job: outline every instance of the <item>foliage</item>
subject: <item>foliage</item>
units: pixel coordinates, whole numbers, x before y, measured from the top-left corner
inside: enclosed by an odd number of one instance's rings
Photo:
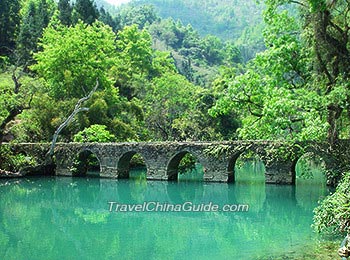
[[[60,22],[64,25],[69,26],[72,24],[72,14],[73,8],[71,4],[70,5],[70,0],[59,0],[58,2],[59,18]]]
[[[266,44],[269,48],[255,57],[248,65],[243,73],[235,71],[228,71],[214,82],[216,88],[223,91],[215,107],[209,112],[214,116],[234,111],[241,114],[242,126],[238,131],[240,139],[272,139],[295,140],[325,140],[328,125],[325,119],[326,113],[325,98],[310,82],[313,76],[310,72],[311,49],[303,48],[304,44],[299,33],[300,27],[296,19],[286,11],[279,12],[274,9],[268,9],[265,15],[265,19],[268,26],[265,32],[265,38]]]
[[[112,75],[117,79],[115,85],[119,88],[121,95],[125,96],[129,100],[136,96],[140,90],[138,87],[138,82],[145,80],[145,77],[149,76],[152,66],[152,58],[153,52],[151,48],[151,38],[146,30],[139,31],[136,25],[125,27],[122,31],[118,32],[115,44],[117,51],[117,59],[111,71]]]
[[[146,5],[138,6],[128,5],[122,9],[120,13],[121,21],[121,22],[124,27],[126,26],[137,25],[139,29],[143,29],[147,25],[151,24],[157,20],[159,18],[154,8],[154,6],[150,5]]]
[[[4,135],[11,132],[11,128],[18,124],[20,122],[15,120],[17,116],[21,114],[25,110],[29,109],[34,95],[41,87],[38,81],[32,78],[27,74],[20,70],[20,68],[15,67],[11,67],[4,71],[0,74],[2,79],[0,82],[0,97],[1,95],[0,104],[0,144],[4,136]]]
[[[88,171],[93,172],[91,171],[98,173],[100,170],[100,163],[98,159],[94,154],[89,151],[84,151],[80,153],[79,154],[75,159],[74,157],[72,169],[70,169],[74,177],[75,176],[82,176],[88,173]]]
[[[71,141],[75,133],[96,124],[105,126],[117,141],[164,140],[211,140],[236,139],[325,140],[333,130],[333,139],[347,137],[350,122],[348,110],[348,86],[345,55],[336,55],[332,50],[338,49],[332,42],[346,53],[348,46],[344,46],[340,40],[345,31],[347,21],[336,17],[336,9],[347,11],[348,6],[337,1],[332,5],[328,3],[303,0],[298,12],[288,1],[276,0],[267,0],[260,7],[251,1],[208,1],[151,1],[151,5],[144,5],[141,0],[120,9],[116,17],[112,17],[104,8],[97,9],[93,1],[87,0],[78,1],[73,7],[69,1],[27,0],[21,7],[22,20],[20,30],[11,31],[17,40],[17,50],[30,60],[33,50],[36,63],[29,68],[37,74],[45,88],[35,87],[32,96],[26,96],[20,103],[32,97],[31,108],[16,116],[16,125],[8,125],[17,140],[28,141],[39,141],[48,140],[57,126],[67,115],[77,100],[86,94],[98,79],[101,87],[86,104],[90,111],[80,115],[62,134],[62,141]],[[195,23],[187,24],[186,20],[179,21],[175,18],[161,19],[164,15],[162,7],[178,4],[174,10],[190,10],[197,12],[199,17],[204,14],[201,24],[209,20],[216,22],[206,25],[208,30],[223,32],[234,26],[230,40],[225,42],[219,35],[203,35]],[[265,50],[245,65],[250,47],[243,44],[252,44],[252,50]],[[3,102],[18,103],[18,95],[5,93]],[[330,42],[325,42],[312,28],[322,29],[322,24],[328,26],[328,31],[319,30]],[[249,9],[249,23],[243,20],[231,22],[240,15],[247,14]],[[265,48],[261,46],[261,31],[264,27]],[[4,104],[0,109],[3,117],[9,109]],[[266,7],[263,23],[259,14]],[[1,82],[9,82],[9,74]],[[39,46],[36,41],[42,35]],[[13,62],[5,56],[6,62]],[[331,22],[326,21],[327,16]]]
[[[16,43],[16,38],[18,34],[18,30],[20,21],[20,0],[1,0],[0,3],[0,56],[6,55],[10,53],[15,49]]]
[[[207,34],[215,35],[225,39],[234,39],[238,38],[243,30],[250,25],[252,27],[262,22],[261,17],[261,13],[262,7],[257,5],[256,1],[238,0],[233,1],[229,0],[223,0],[219,1],[211,0],[179,0],[175,1],[167,0],[138,0],[133,2],[134,5],[141,6],[145,4],[152,5],[159,13],[162,18],[167,18],[171,17],[175,20],[180,20],[184,24],[190,24],[199,31],[202,35]],[[246,17],[246,19],[239,19],[239,17]]]
[[[314,219],[314,228],[319,232],[328,232],[332,233],[343,232],[349,232],[350,230],[350,174],[348,171],[343,177],[341,182],[338,186],[335,192],[322,201],[318,207],[314,210],[315,214]]]
[[[121,29],[121,25],[119,20],[118,19],[114,19],[108,11],[106,11],[102,6],[99,11],[100,14],[99,19],[101,21],[105,24],[111,26],[114,32],[115,32]]]
[[[22,153],[16,154],[13,152],[9,146],[5,146],[1,145],[0,148],[0,169],[9,171],[16,172],[23,168],[23,167],[32,166],[36,165],[37,163],[35,159]]]
[[[178,167],[179,174],[185,174],[185,173],[194,169],[195,169],[196,164],[197,160],[191,153],[186,153],[183,158],[182,158]]]
[[[32,56],[34,52],[38,51],[41,48],[38,44],[39,38],[41,38],[44,30],[48,25],[54,11],[54,2],[51,0],[40,0],[38,1],[34,0],[30,0],[24,3],[22,10],[22,15],[23,17],[21,21],[19,33],[17,41],[17,50],[20,60],[23,65],[27,66],[33,63]]]
[[[81,131],[74,135],[74,139],[73,137],[74,142],[112,142],[115,140],[115,136],[108,131],[104,125],[100,125],[94,124],[96,125],[91,125],[90,127],[86,128],[82,131]]]
[[[200,88],[190,83],[182,76],[172,73],[165,73],[162,77],[154,79],[145,99],[147,100],[147,104],[146,121],[150,130],[152,130],[154,135],[157,140],[183,140],[186,136],[190,136],[191,133],[184,134],[185,129],[179,124],[193,111],[195,111],[195,97],[200,93]],[[155,100],[159,102],[152,102]]]
[[[54,19],[49,26],[45,29],[42,41],[42,46],[43,50],[33,55],[38,63],[30,67],[46,80],[49,92],[53,98],[60,100],[70,98],[78,98],[83,96],[90,91],[95,84],[97,78],[104,89],[111,86],[111,81],[108,75],[108,69],[113,65],[114,39],[114,34],[111,28],[100,22],[96,22],[91,25],[87,25],[79,21],[74,27],[66,27],[62,25]]]
[[[208,87],[212,79],[213,75],[217,72],[218,66],[225,64],[231,65],[236,63],[241,62],[241,53],[237,46],[232,42],[224,42],[216,36],[209,35],[202,38],[194,28],[190,24],[185,26],[179,21],[175,22],[172,18],[167,19],[158,20],[148,26],[147,28],[152,36],[155,47],[161,50],[171,50],[178,71],[193,83]]]
[[[96,5],[93,0],[77,0],[74,5],[73,20],[76,21],[80,20],[87,24],[91,25],[93,23],[97,20],[99,16],[99,12]]]
[[[146,166],[145,163],[144,159],[141,155],[137,153],[138,154],[136,154],[131,158],[130,163],[130,167],[142,167]]]

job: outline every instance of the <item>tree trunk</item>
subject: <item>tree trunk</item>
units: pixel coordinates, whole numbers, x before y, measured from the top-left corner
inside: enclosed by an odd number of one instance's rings
[[[95,86],[88,95],[82,98],[77,102],[73,111],[62,124],[58,127],[53,136],[53,137],[50,148],[46,155],[46,160],[47,162],[51,161],[52,157],[54,153],[54,149],[59,135],[62,130],[67,126],[69,125],[72,120],[73,120],[75,115],[79,113],[84,111],[88,111],[89,109],[85,107],[81,107],[82,104],[89,99],[90,99],[93,94],[97,89],[99,85],[98,79]]]

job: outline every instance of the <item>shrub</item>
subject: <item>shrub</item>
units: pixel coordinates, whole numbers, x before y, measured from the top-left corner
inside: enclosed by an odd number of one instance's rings
[[[314,228],[319,232],[323,231],[329,233],[348,232],[349,234],[350,228],[350,172],[347,172],[343,177],[337,188],[335,192],[324,199],[320,204],[314,211],[315,214],[314,219]]]
[[[93,125],[89,126],[91,127],[86,128],[82,131],[81,131],[74,135],[74,141],[77,142],[111,142],[115,141],[115,136],[112,134],[107,130],[105,125],[100,125],[97,124]]]

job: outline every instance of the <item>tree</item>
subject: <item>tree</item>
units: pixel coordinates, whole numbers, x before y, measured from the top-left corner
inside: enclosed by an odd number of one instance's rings
[[[286,3],[291,3],[298,4],[302,13],[301,19],[304,26],[302,30],[305,41],[305,47],[311,51],[311,58],[309,62],[309,66],[314,68],[312,77],[309,81],[310,88],[322,95],[326,116],[326,120],[328,125],[327,138],[330,144],[333,144],[339,137],[344,136],[349,137],[349,132],[346,126],[348,126],[350,121],[350,103],[349,86],[348,82],[350,74],[348,69],[350,64],[349,52],[350,48],[348,43],[350,34],[349,27],[350,25],[347,17],[350,10],[350,3],[336,0],[332,1],[320,0],[284,1],[270,0],[266,1],[272,17],[277,11],[278,7]]]
[[[117,32],[120,28],[119,20],[117,19],[113,19],[109,12],[107,11],[102,7],[101,6],[99,13],[100,13],[99,20],[108,25],[112,28],[114,32]]]
[[[348,4],[332,0],[332,4],[328,4],[324,1],[300,1],[303,16],[295,17],[286,10],[282,11],[278,7],[291,1],[266,1],[268,8],[265,14],[265,21],[267,25],[265,32],[265,42],[268,49],[258,55],[248,66],[246,72],[242,75],[225,75],[226,79],[220,79],[216,82],[227,86],[224,90],[225,93],[216,105],[216,112],[222,113],[239,108],[245,111],[241,116],[243,124],[239,134],[243,138],[272,138],[313,139],[324,140],[326,136],[331,145],[339,138],[340,133],[344,136],[345,126],[349,124],[348,105],[349,87],[346,83],[349,76],[348,67],[349,58],[348,53],[346,24],[342,24],[344,20],[335,17],[335,12],[340,9],[345,14],[349,8]],[[305,27],[298,23],[297,18],[302,18]]]
[[[213,65],[214,64],[221,64],[223,61],[224,56],[223,52],[224,48],[224,45],[218,37],[212,36],[207,36],[202,40],[203,52],[205,57],[209,64]]]
[[[74,98],[78,98],[85,95],[90,91],[89,87],[94,86],[94,83],[98,78],[102,89],[111,88],[112,82],[108,74],[108,72],[115,62],[114,57],[115,52],[114,41],[115,36],[111,28],[105,25],[101,22],[96,22],[91,25],[87,25],[80,21],[73,27],[67,27],[63,26],[55,19],[48,28],[44,32],[41,45],[43,50],[33,55],[38,63],[30,67],[46,80],[48,89],[51,96],[58,100]]]
[[[52,15],[48,2],[45,0],[39,0],[39,1],[37,9],[37,20],[36,18],[37,32],[38,36],[41,37],[42,35],[43,29],[47,27],[49,23],[50,19]]]
[[[115,140],[115,136],[112,134],[107,130],[105,125],[100,125],[94,124],[96,125],[91,125],[90,127],[86,128],[82,131],[78,132],[74,137],[74,141],[77,142],[111,142]]]
[[[158,19],[158,15],[156,13],[153,5],[143,5],[139,6],[131,6],[123,9],[121,14],[122,20],[122,25],[125,26],[137,25],[139,29],[144,29],[146,25],[150,25]]]
[[[17,48],[22,64],[26,66],[32,63],[32,54],[39,50],[38,42],[39,38],[43,36],[42,35],[44,28],[46,28],[52,15],[50,4],[45,0],[40,0],[37,5],[37,1],[30,0],[27,4],[26,8],[24,8],[24,13],[17,42]]]
[[[70,5],[70,0],[59,0],[58,5],[59,15],[59,19],[63,25],[70,26],[72,23],[72,14],[73,8],[71,4]]]
[[[34,2],[30,0],[29,5],[27,11],[24,15],[21,25],[21,28],[19,33],[18,42],[18,48],[21,59],[24,63],[31,60],[31,58],[32,52],[36,50],[37,46],[37,42],[38,36],[37,31],[36,14],[37,10]]]
[[[93,0],[77,0],[74,6],[74,18],[76,23],[79,19],[86,23],[90,25],[98,19],[99,15],[99,13],[96,5]]]
[[[77,117],[61,134],[61,140],[71,141],[74,134],[94,124],[105,125],[110,132],[114,134],[117,141],[138,140],[136,133],[139,121],[143,119],[142,111],[137,102],[129,101],[119,96],[118,89],[114,87],[115,82],[119,79],[117,69],[124,66],[128,72],[135,68],[135,73],[140,71],[135,66],[143,66],[142,59],[138,60],[140,52],[136,49],[133,57],[136,63],[128,62],[131,57],[124,56],[116,51],[115,35],[110,27],[98,21],[89,26],[81,21],[72,27],[63,26],[57,19],[53,19],[49,27],[45,29],[42,41],[43,50],[33,55],[38,63],[30,67],[35,71],[45,80],[45,84],[49,97],[52,101],[46,104],[39,104],[44,112],[40,114],[38,124],[42,126],[47,137],[46,133],[54,131],[68,115],[66,111],[70,111],[80,97],[85,96],[91,91],[91,87],[98,78],[100,87],[85,104],[90,110],[86,113],[80,113]],[[54,107],[49,103],[56,102]],[[124,51],[131,53],[130,49]],[[139,44],[145,43],[142,40]],[[56,114],[51,112],[56,110]]]
[[[113,69],[113,76],[117,79],[115,86],[119,88],[119,92],[129,100],[136,96],[142,92],[142,85],[146,84],[146,81],[152,69],[152,61],[153,57],[152,42],[150,35],[146,30],[139,31],[136,25],[131,26],[127,26],[117,34],[116,46],[117,50],[117,61]]]
[[[20,21],[20,0],[1,0],[0,3],[0,56],[10,54],[15,48],[16,43],[16,39],[18,32]]]
[[[147,92],[146,100],[147,104],[146,120],[148,127],[152,132],[152,136],[157,140],[184,140],[193,138],[190,133],[186,133],[180,125],[181,121],[183,120],[195,110],[195,98],[200,92],[200,87],[194,85],[189,82],[183,76],[169,72],[153,80],[151,88]]]
[[[81,112],[87,111],[90,109],[86,107],[80,107],[84,104],[83,103],[90,99],[93,94],[97,89],[99,85],[98,80],[97,80],[96,84],[89,94],[79,99],[75,105],[74,109],[72,112],[56,130],[53,136],[49,151],[47,153],[48,160],[51,164],[52,157],[54,153],[54,149],[59,135],[63,129],[69,125],[73,120],[75,116]]]
[[[1,76],[2,80],[0,83],[0,146],[8,129],[7,128],[10,122],[13,122],[25,109],[29,109],[31,106],[31,104],[35,90],[35,84],[31,84],[30,79],[19,67],[15,66],[8,71],[3,72]]]

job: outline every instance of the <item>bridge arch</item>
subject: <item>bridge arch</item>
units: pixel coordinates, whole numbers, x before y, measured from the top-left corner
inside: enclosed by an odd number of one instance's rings
[[[246,151],[240,152],[233,155],[230,159],[228,163],[227,171],[228,173],[228,181],[229,183],[233,183],[237,181],[237,176],[239,180],[242,176],[238,176],[240,173],[240,168],[247,168],[247,169],[250,173],[251,174],[256,175],[260,172],[263,172],[265,177],[266,170],[265,169],[265,164],[264,162],[259,155],[259,154],[252,150],[248,150]],[[249,176],[252,177],[258,177],[256,176]],[[261,169],[262,165],[263,163],[263,169],[262,167]]]
[[[195,159],[197,164],[198,162],[203,168],[203,170],[205,166],[201,161],[200,156],[194,152],[187,150],[183,150],[176,153],[171,158],[168,162],[166,168],[167,179],[171,181],[178,180],[179,174],[179,169],[180,163],[185,156],[189,154],[190,155],[192,155]],[[204,174],[204,169],[203,172]]]
[[[144,156],[140,153],[134,150],[126,152],[119,158],[117,165],[118,178],[124,179],[130,177],[130,171],[131,167],[130,166],[132,158],[136,155],[139,155],[141,159],[145,165],[148,170],[148,168],[147,161],[146,161]]]
[[[308,180],[315,178],[313,177],[319,178],[319,181],[323,181],[325,184],[327,178],[326,174],[327,162],[327,158],[323,155],[314,151],[307,151],[295,160],[293,162],[292,166],[293,180],[293,184],[297,184],[297,181],[301,179]]]
[[[97,154],[92,149],[86,148],[87,149],[82,149],[78,151],[73,162],[72,173],[73,176],[84,176],[88,175],[95,176],[93,175],[99,176],[101,172],[101,160]]]

